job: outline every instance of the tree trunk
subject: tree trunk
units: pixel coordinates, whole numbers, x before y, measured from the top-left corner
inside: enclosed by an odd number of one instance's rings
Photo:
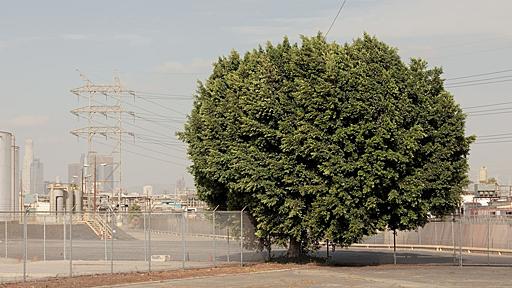
[[[268,257],[268,261],[272,261],[272,244],[269,239],[269,242],[267,244]]]
[[[326,258],[329,259],[329,244],[330,246],[329,241],[327,238],[326,243]]]
[[[300,243],[296,240],[292,238],[293,239],[290,239],[287,255],[290,258],[297,258],[301,256],[301,248]]]
[[[271,240],[271,236],[269,235],[267,239],[266,247],[268,252],[268,261],[272,261],[272,252],[271,247],[272,243]]]

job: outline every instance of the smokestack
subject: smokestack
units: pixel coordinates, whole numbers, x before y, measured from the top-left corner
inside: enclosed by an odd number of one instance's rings
[[[32,139],[26,139],[25,143],[25,147],[23,163],[22,174],[22,187],[23,195],[25,196],[31,193],[31,166],[33,159],[33,143]]]

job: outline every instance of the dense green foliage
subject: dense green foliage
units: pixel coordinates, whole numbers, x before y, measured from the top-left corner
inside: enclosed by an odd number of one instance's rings
[[[220,205],[220,209],[240,209],[246,205],[257,227],[257,236],[278,243],[290,243],[303,251],[314,246],[317,241],[327,238],[340,245],[348,245],[381,229],[413,229],[426,223],[429,214],[438,215],[452,212],[458,205],[468,166],[466,158],[472,139],[464,136],[464,115],[449,93],[444,90],[440,68],[428,69],[426,62],[414,59],[407,65],[402,62],[396,50],[368,35],[344,45],[326,42],[322,35],[309,38],[303,36],[301,44],[290,44],[286,38],[276,46],[270,44],[248,52],[242,58],[236,51],[214,63],[213,72],[204,84],[200,83],[191,114],[180,137],[188,144],[188,152],[193,164],[191,168],[200,197],[213,206]]]

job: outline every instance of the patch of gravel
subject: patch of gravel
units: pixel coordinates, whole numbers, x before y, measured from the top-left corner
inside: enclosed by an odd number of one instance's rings
[[[213,268],[206,268],[179,270],[162,271],[147,273],[140,272],[107,274],[100,274],[83,276],[55,278],[17,283],[8,283],[0,284],[0,288],[12,288],[16,287],[25,288],[44,288],[71,287],[81,288],[84,287],[93,287],[142,282],[189,278],[222,275],[258,272],[285,269],[292,269],[300,267],[304,267],[304,265],[291,264],[263,263],[243,267],[235,266],[225,266]]]

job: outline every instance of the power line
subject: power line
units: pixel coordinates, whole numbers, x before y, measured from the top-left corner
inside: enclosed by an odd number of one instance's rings
[[[145,98],[137,95],[136,97],[137,97],[147,102],[160,107],[166,110],[183,115],[183,116],[187,116],[187,115],[177,110],[170,108],[159,103]]]
[[[139,140],[138,143],[142,143],[146,144],[155,145],[170,149],[178,150],[185,153],[188,151],[182,146],[178,146],[178,144],[171,143],[167,143],[157,142],[147,141]]]
[[[482,116],[496,115],[503,114],[508,114],[512,113],[512,111],[505,111],[503,112],[494,112],[478,114],[468,114],[469,117]]]
[[[512,137],[512,133],[500,133],[498,134],[494,134],[486,135],[478,136],[478,138],[482,138],[499,136],[504,136],[511,135]]]
[[[174,145],[182,147],[186,144],[185,143],[177,140],[176,141],[172,139],[164,139],[164,140],[152,138],[153,137],[146,137],[142,135],[139,135],[137,138],[142,140],[154,143],[161,143],[169,145]]]
[[[324,39],[326,39],[328,35],[335,23],[337,19],[345,5],[347,1],[348,0],[343,0],[337,13],[331,24],[324,37]]]
[[[161,124],[163,123],[167,123],[167,121],[158,120],[154,120],[143,117],[142,116],[134,115],[137,118],[144,121],[149,122],[167,129],[172,129],[179,130],[182,129],[175,126],[167,124]],[[169,122],[171,122],[170,120]],[[176,123],[175,121],[174,123]]]
[[[186,97],[191,98],[192,95],[191,94],[183,93],[174,93],[156,92],[146,91],[136,90],[135,93],[141,95],[160,96],[166,96],[175,97],[173,96],[180,97]]]
[[[476,83],[484,81],[488,81],[492,80],[501,79],[511,78],[512,76],[512,75],[507,75],[503,76],[499,76],[486,78],[469,80],[464,81],[460,81],[452,83],[446,84],[450,86],[452,85],[456,85],[468,83]]]
[[[142,115],[142,116],[151,118],[167,120],[178,121],[186,120],[186,118],[178,118],[174,117],[162,116],[154,115],[154,113],[151,113],[137,112],[138,115]]]
[[[141,113],[137,111],[135,112],[138,114],[142,114],[155,116],[161,118],[170,118],[166,115],[160,114],[153,111],[145,108],[141,106],[137,105],[133,103],[127,102],[121,99],[121,103],[128,105],[146,112],[148,113]],[[105,103],[97,100],[98,99],[93,99],[93,102],[102,105],[106,105]],[[182,128],[173,127],[173,128],[180,129]],[[183,114],[182,115],[186,116],[188,115]],[[139,97],[137,96],[133,95],[135,96],[133,97]]]
[[[144,136],[148,137],[151,141],[155,141],[151,143],[148,142],[148,144],[154,144],[159,145],[164,147],[182,151],[182,152],[186,152],[184,148],[181,146],[175,146],[173,145],[180,144],[183,142],[178,142],[172,143],[168,142],[162,143],[162,141],[155,138],[155,140],[151,139],[152,136],[149,136],[145,135],[142,137],[138,136],[138,133],[133,133],[134,137],[135,138],[140,139],[144,139]],[[131,125],[137,127],[138,127],[144,130],[149,131],[156,133],[159,133],[154,131],[146,129],[143,127],[136,125]],[[96,120],[98,119],[93,119],[94,123],[97,123],[103,125],[107,125],[103,122]],[[168,156],[169,154],[163,152],[159,152],[154,150],[148,149],[148,150]],[[171,140],[170,138],[169,140],[167,135],[164,139],[167,141]],[[127,142],[124,140],[121,142],[131,144],[131,142]],[[79,115],[80,118],[86,118],[83,116]],[[130,125],[132,124],[128,123],[126,123]],[[160,134],[163,135],[165,134]],[[145,141],[140,141],[143,142]]]
[[[512,135],[507,135],[509,136],[498,136],[482,138],[483,137],[477,137],[477,142],[492,141],[508,139],[511,139],[512,137]]]
[[[464,110],[466,110],[478,108],[482,108],[489,107],[498,106],[512,104],[512,102],[500,102],[498,103],[488,104],[472,106],[464,107],[461,108]]]
[[[508,69],[504,70],[490,72],[477,74],[476,74],[464,76],[458,77],[448,78],[444,80],[447,81],[462,79],[471,78],[481,76],[491,75],[503,73],[508,72],[512,72],[512,69]]]
[[[154,153],[162,155],[173,158],[177,160],[186,160],[186,158],[182,158],[176,155],[171,154],[167,153],[157,150],[151,149],[147,147],[139,145],[136,144],[131,142],[126,141],[122,141],[126,144],[128,144],[145,150],[150,151]]]
[[[456,85],[448,85],[444,87],[446,88],[456,88],[460,87],[475,86],[490,84],[498,83],[511,82],[512,82],[512,79],[508,79],[510,80],[493,81],[485,82],[472,83],[468,84]]]
[[[142,157],[158,161],[162,162],[179,166],[183,166],[183,164],[182,164],[168,160],[163,159],[144,154],[126,149],[127,148],[123,148],[123,151],[125,151],[131,154],[137,155]],[[105,146],[112,147],[114,147],[113,146],[106,143],[99,141],[97,141],[95,142]]]
[[[492,109],[476,110],[470,111],[467,113],[468,115],[482,113],[490,112],[507,111],[512,109],[512,107],[506,107],[502,108],[496,108]]]
[[[505,140],[503,141],[494,141],[482,142],[478,142],[472,143],[476,145],[490,144],[505,143],[512,143],[512,140]]]

